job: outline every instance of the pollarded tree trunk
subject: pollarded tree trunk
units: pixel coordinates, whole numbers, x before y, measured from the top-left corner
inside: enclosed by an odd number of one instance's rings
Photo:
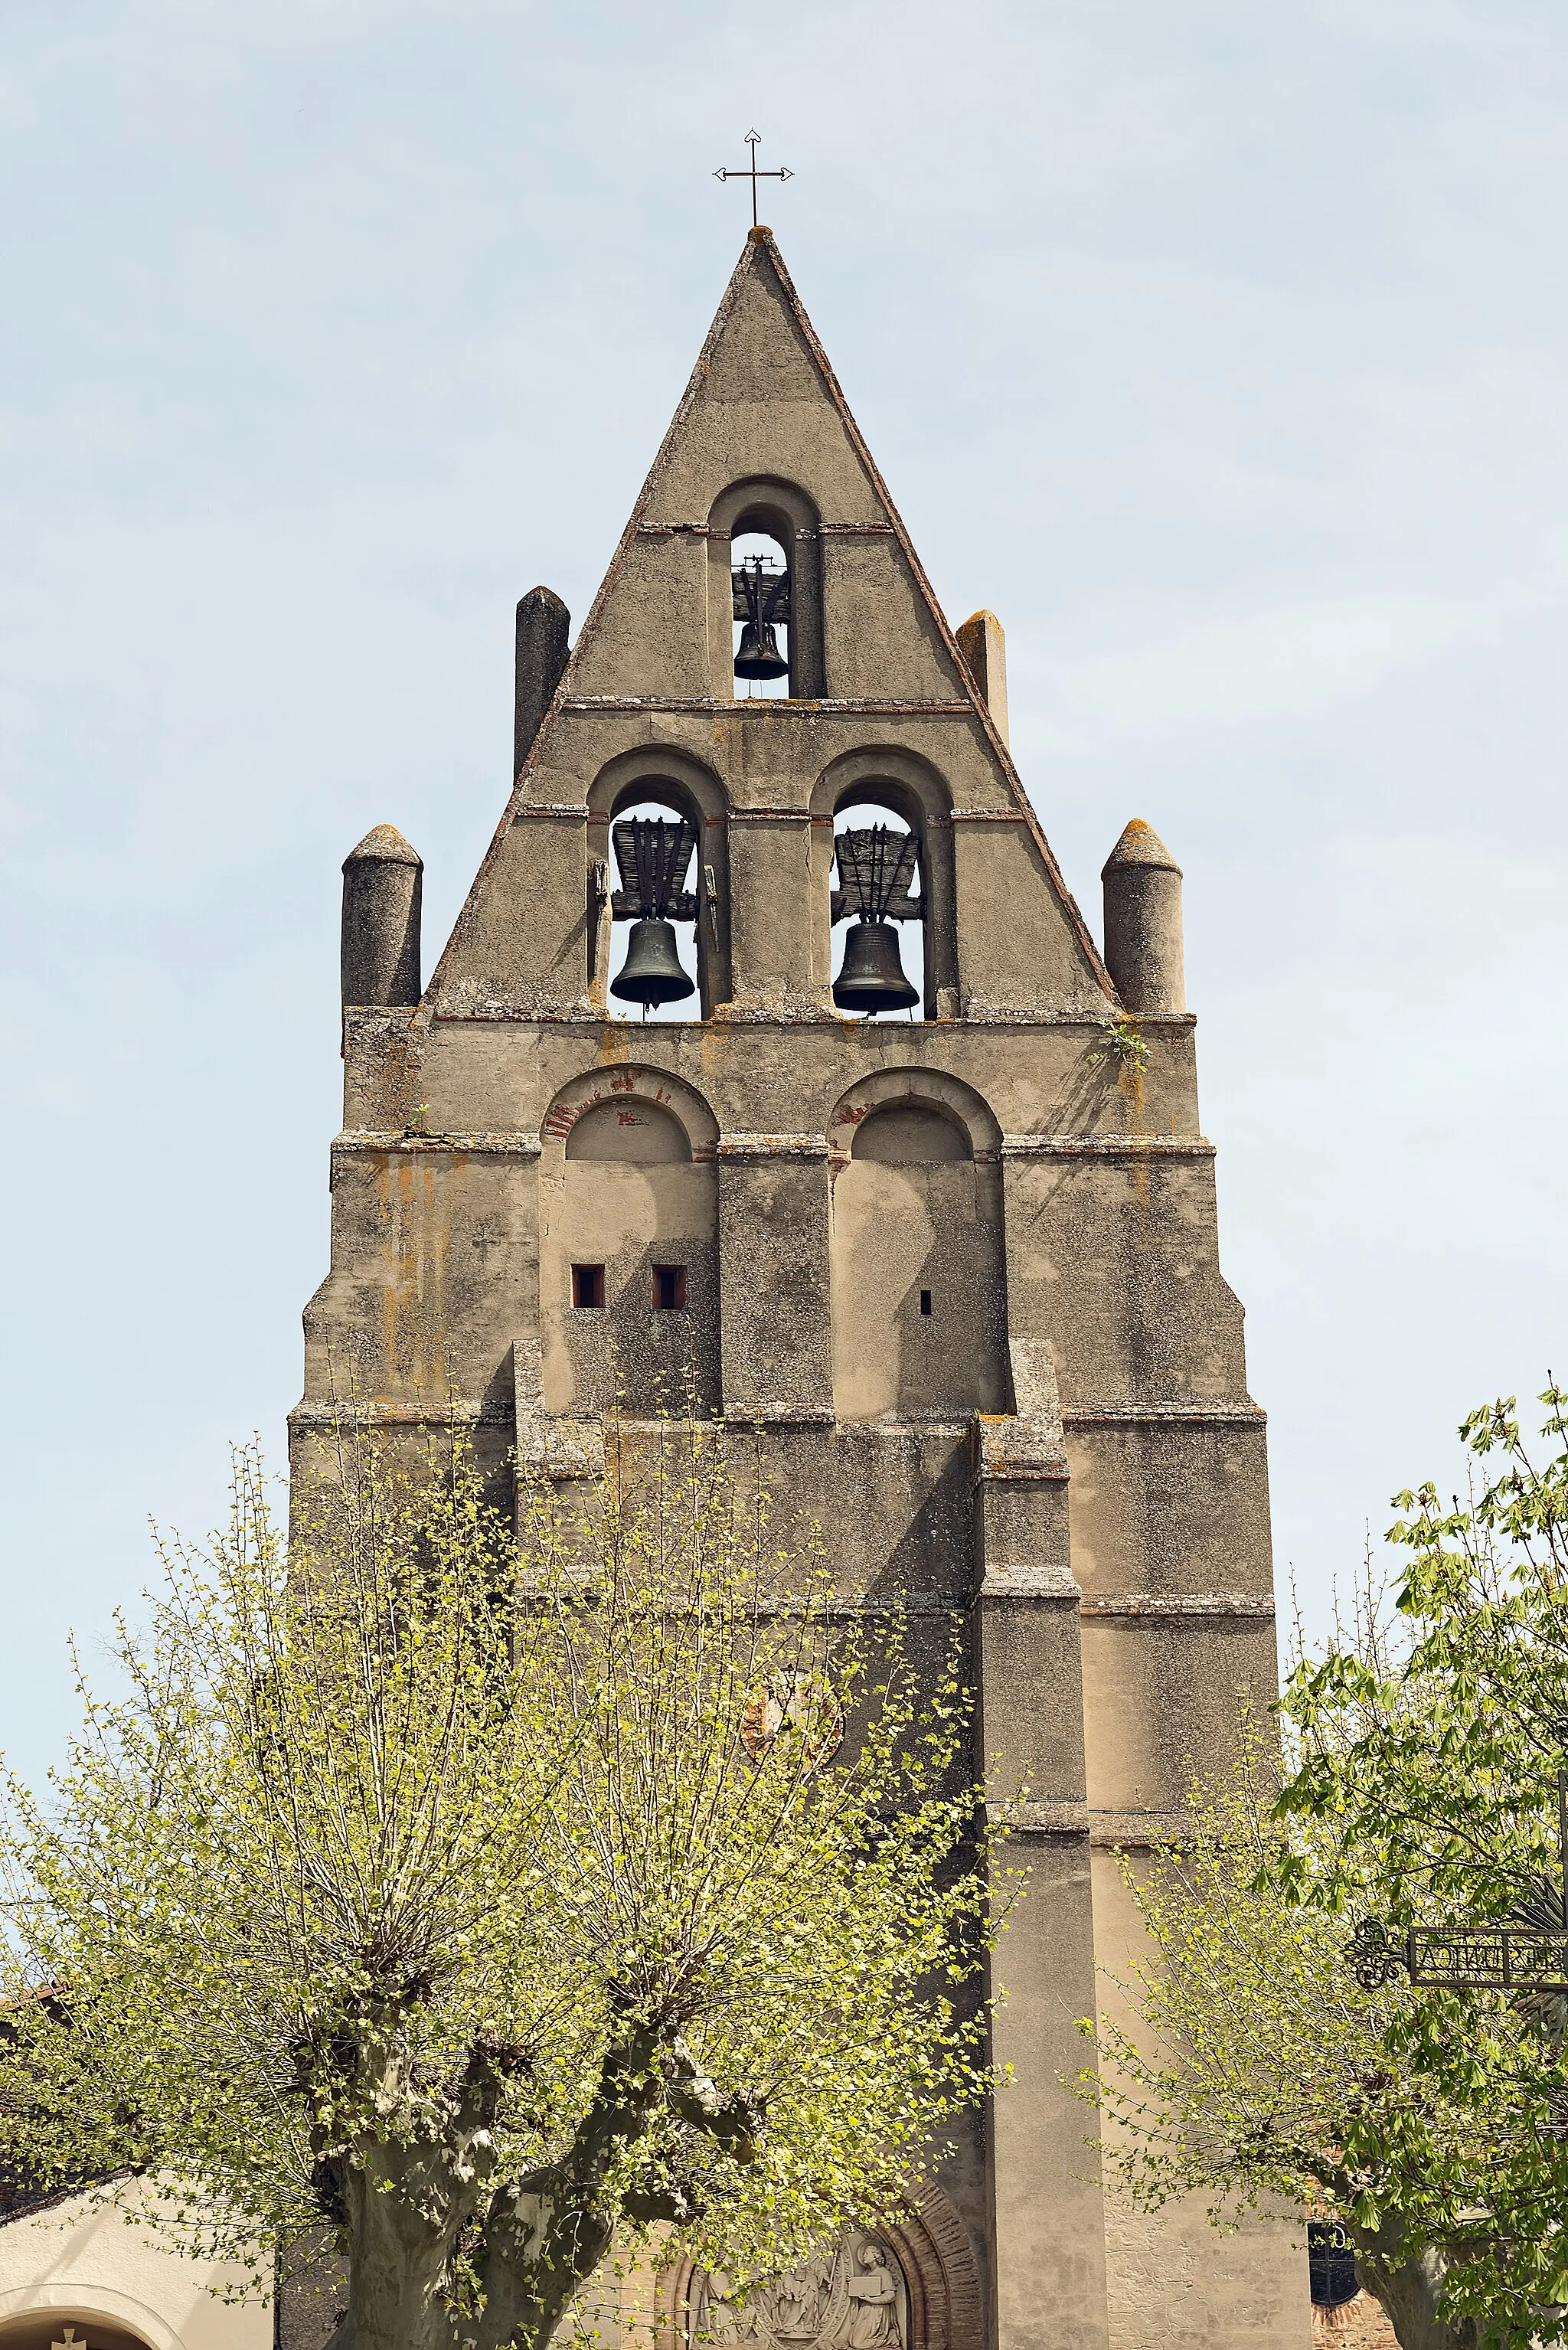
[[[716,2142],[742,2164],[752,2160],[761,2116],[748,2099],[721,2096],[670,2023],[640,2022],[605,2055],[595,2101],[560,2160],[515,2180],[498,2180],[493,2130],[515,2065],[506,2052],[475,2047],[459,2089],[448,2098],[411,2095],[384,2033],[367,2032],[353,2068],[362,2081],[368,2058],[374,2066],[378,2128],[320,2153],[320,2189],[348,2238],[348,2305],[327,2350],[545,2350],[573,2296],[608,2252],[618,2210],[632,2220],[685,2222],[698,2215],[691,2186],[671,2170],[611,2206],[606,2181],[658,2115],[671,2116],[691,2135]],[[454,2268],[460,2258],[478,2287],[460,2292]]]

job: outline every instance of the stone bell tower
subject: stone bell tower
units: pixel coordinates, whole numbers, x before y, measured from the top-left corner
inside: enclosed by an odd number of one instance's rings
[[[1064,883],[1009,754],[1002,630],[982,612],[954,637],[765,227],[749,236],[696,368],[575,647],[560,600],[538,588],[519,605],[515,782],[452,934],[421,987],[418,857],[389,826],[373,830],[344,866],[344,1128],[334,1147],[332,1270],[306,1310],[306,1392],[291,1422],[296,1460],[306,1461],[349,1391],[390,1427],[466,1422],[499,1479],[512,1455],[567,1482],[588,1474],[617,1386],[632,1413],[661,1409],[689,1379],[699,1409],[763,1428],[774,1491],[828,1533],[851,1603],[907,1609],[940,1641],[963,1627],[980,1690],[981,1751],[1034,1788],[1023,1837],[1033,1886],[1002,1947],[996,2054],[1014,2075],[900,2230],[836,2254],[748,2314],[764,2350],[845,2350],[836,2262],[889,2262],[902,2350],[1137,2350],[1150,2343],[1305,2346],[1305,2261],[1278,2229],[1219,2238],[1188,2209],[1149,2219],[1110,2208],[1070,2081],[1085,2057],[1075,2026],[1125,1968],[1130,1926],[1116,1852],[1149,1850],[1178,1831],[1189,1768],[1223,1755],[1241,1691],[1275,1686],[1264,1419],[1246,1391],[1240,1306],[1218,1268],[1212,1148],[1201,1136],[1182,974],[1179,868],[1145,824],[1128,824],[1106,866],[1104,958]],[[1106,1020],[1124,1013],[1147,1054],[1118,1052]]]

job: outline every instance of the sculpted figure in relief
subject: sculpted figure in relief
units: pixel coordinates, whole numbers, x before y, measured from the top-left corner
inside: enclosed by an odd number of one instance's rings
[[[860,2232],[784,2277],[754,2287],[742,2303],[724,2272],[718,2270],[693,2279],[691,2303],[691,2350],[909,2350],[908,2296],[903,2276],[888,2247],[873,2236]]]

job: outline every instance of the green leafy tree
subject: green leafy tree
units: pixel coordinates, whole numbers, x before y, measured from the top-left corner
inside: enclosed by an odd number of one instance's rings
[[[474,1462],[460,1449],[432,1474],[404,1476],[367,1440],[344,1449],[338,1481],[298,1492],[286,1544],[256,1458],[240,1457],[228,1532],[198,1550],[171,1544],[146,1631],[119,1626],[119,1691],[82,1695],[84,1727],[45,1802],[13,1783],[5,1840],[18,1992],[0,2051],[14,2162],[46,2178],[141,2170],[163,2223],[204,2249],[260,2262],[329,2222],[347,2258],[349,2302],[334,2350],[528,2350],[547,2341],[610,2248],[635,2252],[654,2227],[737,2281],[776,2271],[845,2226],[888,2217],[949,2116],[987,2089],[980,1969],[992,1926],[992,1861],[967,1761],[970,1728],[956,1660],[911,1658],[899,1619],[845,1617],[816,1551],[772,1544],[761,1475],[729,1471],[724,1437],[670,1428],[634,1459],[618,1440],[594,1513],[567,1522],[542,1492],[524,1495],[520,1538],[485,1506]]]
[[[1554,1383],[1542,1393],[1542,1455],[1522,1434],[1512,1397],[1471,1413],[1459,1430],[1471,1463],[1469,1494],[1445,1506],[1433,1482],[1398,1494],[1388,1539],[1403,1554],[1393,1588],[1406,1644],[1396,1666],[1344,1648],[1296,1666],[1282,1700],[1293,1766],[1279,1802],[1281,1816],[1329,1839],[1324,1865],[1309,1870],[1298,1846],[1287,1852],[1277,1880],[1287,1894],[1330,1915],[1375,1914],[1397,1929],[1518,1921],[1563,1927],[1558,1773],[1568,1758],[1568,1400]],[[1436,2136],[1427,2177],[1411,2176],[1404,2205],[1412,2239],[1423,2233],[1444,2276],[1442,2308],[1497,2336],[1562,2339],[1568,2327],[1568,1998],[1404,1989],[1385,2034],[1391,2059],[1462,2128]]]
[[[1339,1865],[1332,1835],[1314,1822],[1282,1830],[1272,1809],[1278,1755],[1254,1727],[1245,1773],[1221,1794],[1192,1791],[1190,1839],[1138,1870],[1124,1856],[1123,1872],[1144,1925],[1147,1946],[1126,1989],[1137,2021],[1129,2029],[1101,2020],[1097,2064],[1084,2082],[1101,2107],[1106,2165],[1133,2203],[1154,2210],[1182,2195],[1201,2197],[1215,2226],[1232,2227],[1249,2212],[1317,2217],[1342,2224],[1355,2250],[1359,2280],[1384,2305],[1404,2350],[1470,2350],[1477,2338],[1472,2320],[1444,2309],[1444,2284],[1455,2249],[1471,2253],[1489,2233],[1469,2208],[1462,2230],[1433,2230],[1476,2202],[1471,2181],[1486,2150],[1475,2116],[1417,2072],[1398,2035],[1414,2005],[1407,1989],[1361,1990],[1346,1964],[1346,1918],[1282,1888],[1285,1867],[1314,1887]],[[1439,2180],[1460,2184],[1458,2204],[1441,2213]]]
[[[1544,1396],[1547,1458],[1536,1462],[1507,1400],[1471,1416],[1461,1430],[1475,1471],[1469,1499],[1443,1506],[1433,1484],[1396,1497],[1393,1642],[1371,1604],[1355,1634],[1295,1665],[1280,1707],[1287,1777],[1276,1798],[1278,1755],[1255,1729],[1241,1780],[1219,1795],[1197,1792],[1191,1843],[1130,1882],[1149,1934],[1148,1955],[1132,1989],[1141,2027],[1104,2035],[1099,2085],[1111,2121],[1106,2155],[1141,2201],[1198,2191],[1221,2224],[1249,2204],[1314,2209],[1346,2227],[1362,2282],[1381,2300],[1406,2350],[1467,2350],[1471,2343],[1560,2340],[1568,2330],[1568,2086],[1563,1998],[1413,1987],[1403,1976],[1363,1991],[1348,1965],[1351,1925],[1370,1917],[1396,1929],[1496,1922],[1514,1914],[1559,1924],[1557,1771],[1568,1742],[1568,1422],[1556,1388]]]

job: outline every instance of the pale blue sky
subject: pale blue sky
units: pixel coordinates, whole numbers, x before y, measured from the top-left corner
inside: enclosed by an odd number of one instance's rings
[[[0,16],[0,655],[9,1279],[0,1739],[30,1769],[56,1750],[72,1711],[64,1629],[93,1634],[147,1576],[146,1513],[200,1527],[219,1506],[227,1440],[258,1428],[275,1451],[300,1379],[298,1310],[327,1265],[327,1147],[336,1124],[338,862],[372,822],[395,821],[426,857],[427,940],[437,948],[500,811],[509,775],[512,604],[540,579],[585,611],[742,244],[746,197],[711,179],[753,124],[797,176],[767,202],[783,250],[951,619],[989,603],[1007,627],[1014,751],[1070,881],[1097,929],[1099,865],[1129,815],[1147,816],[1182,859],[1206,1128],[1219,1145],[1224,1267],[1248,1305],[1252,1388],[1272,1412],[1278,1555],[1317,1609],[1397,1486],[1451,1460],[1451,1430],[1469,1403],[1564,1366],[1564,637],[1568,616],[1568,20],[1558,0],[994,0],[544,6],[487,0],[8,0]]]

